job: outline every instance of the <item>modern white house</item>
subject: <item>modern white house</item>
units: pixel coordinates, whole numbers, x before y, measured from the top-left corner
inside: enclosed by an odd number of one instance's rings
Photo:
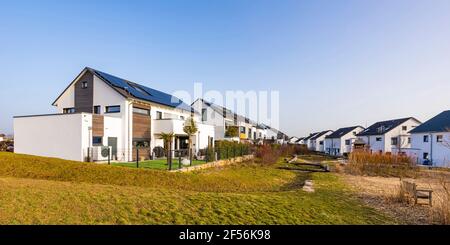
[[[411,156],[416,158],[418,163],[440,167],[450,167],[450,109],[439,114],[413,129],[408,132],[411,134],[411,147],[408,153]]]
[[[357,140],[358,147],[364,148],[369,150],[373,153],[400,153],[411,147],[411,136],[409,131],[420,125],[420,121],[412,117],[405,118],[383,121],[377,122],[357,134],[358,139]],[[353,144],[356,148],[356,143]]]
[[[248,118],[233,112],[229,109],[200,98],[192,103],[192,107],[197,111],[201,111],[201,119],[202,123],[213,126],[215,131],[216,140],[230,140],[237,141],[260,142],[265,139],[268,139],[273,136],[276,140],[278,132],[273,135],[271,133],[268,126],[256,122]],[[229,127],[237,127],[238,131],[238,137],[231,137],[227,132]]]
[[[303,139],[305,146],[306,144],[307,149],[313,150],[312,149],[312,143],[311,138],[318,134],[319,133],[321,132],[314,132],[316,133],[312,133],[308,136]]]
[[[325,137],[333,133],[333,131],[331,130],[326,130],[316,134],[309,139],[310,143],[310,148],[308,149],[318,152],[325,152]]]
[[[364,128],[360,126],[354,126],[348,127],[338,129],[331,134],[325,137],[325,152],[330,155],[337,156],[342,156],[346,155],[351,152],[352,152],[354,143],[357,138],[357,134],[364,130]]]
[[[288,143],[291,144],[297,144],[297,141],[300,139],[297,137],[293,136],[289,138]]]
[[[301,144],[301,145],[305,144],[305,140],[303,140],[307,137],[300,137],[296,142],[296,144]]]
[[[244,119],[231,111],[223,107],[210,102],[200,98],[192,103],[192,107],[197,111],[201,112],[201,122],[205,124],[213,126],[215,132],[216,140],[228,140],[239,141],[239,136],[233,137],[227,134],[227,129],[230,127],[238,127],[238,130],[240,130],[238,120],[244,121]]]
[[[198,131],[192,138],[195,151],[206,147],[215,139],[214,127],[201,123],[200,114],[194,112],[192,108],[177,98],[165,93],[109,74],[90,68],[86,67],[64,90],[52,104],[57,109],[55,114],[23,116],[14,116],[14,124],[15,152],[19,153],[60,158],[79,161],[105,160],[105,155],[101,153],[106,146],[111,150],[112,160],[123,161],[133,161],[136,157],[136,148],[140,148],[140,157],[150,158],[155,147],[164,147],[164,142],[160,137],[160,133],[174,133],[175,137],[172,143],[173,149],[180,150],[188,148],[188,137],[183,130],[185,120],[192,116],[197,123]]]

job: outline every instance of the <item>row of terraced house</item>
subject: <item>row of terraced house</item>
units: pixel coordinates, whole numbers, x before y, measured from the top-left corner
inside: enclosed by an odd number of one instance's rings
[[[315,132],[306,137],[298,138],[292,137],[289,142],[295,144],[304,144],[309,149],[315,151],[324,153],[335,156],[345,156],[355,150],[361,149],[369,151],[373,153],[404,154],[408,155],[419,164],[430,165],[440,167],[450,167],[450,110],[441,113],[423,123],[413,117],[404,118],[377,122],[366,128],[359,126],[355,126],[340,128],[336,130],[327,130],[319,132]]]
[[[60,158],[79,161],[104,161],[106,157],[102,149],[107,147],[111,153],[108,157],[118,161],[132,161],[137,158],[137,153],[140,157],[153,158],[154,148],[165,146],[161,135],[165,133],[171,133],[175,135],[171,143],[174,150],[188,149],[188,136],[183,129],[187,119],[192,118],[196,122],[198,130],[192,137],[193,149],[197,155],[201,149],[214,145],[215,140],[232,140],[244,142],[261,143],[268,141],[283,144],[287,140],[287,136],[279,130],[254,121],[213,103],[200,99],[189,105],[169,94],[142,85],[86,66],[52,103],[56,110],[55,114],[14,116],[14,127],[15,152],[19,153]],[[230,134],[230,128],[235,128],[238,134]],[[141,149],[140,155],[136,152],[136,148]]]

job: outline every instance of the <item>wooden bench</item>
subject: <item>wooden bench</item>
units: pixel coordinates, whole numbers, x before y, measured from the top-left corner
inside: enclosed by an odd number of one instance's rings
[[[295,155],[290,159],[286,158],[284,159],[286,163],[292,163],[297,161],[298,160],[297,155]]]
[[[406,193],[410,198],[414,198],[414,205],[418,204],[418,199],[428,199],[428,203],[431,207],[432,205],[432,193],[433,191],[429,189],[418,189],[416,184],[408,181],[402,180],[401,184],[402,186],[401,187]]]

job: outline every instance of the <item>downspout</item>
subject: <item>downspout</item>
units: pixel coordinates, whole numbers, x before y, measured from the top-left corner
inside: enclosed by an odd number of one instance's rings
[[[132,108],[130,111],[131,104],[132,106],[132,101],[128,101],[128,121],[128,144],[127,148],[129,148],[128,161],[132,161],[132,150],[133,152],[132,141],[132,122],[131,123],[132,116],[131,111],[132,113]]]
[[[430,158],[431,166],[433,166],[433,140],[432,133],[430,133]]]

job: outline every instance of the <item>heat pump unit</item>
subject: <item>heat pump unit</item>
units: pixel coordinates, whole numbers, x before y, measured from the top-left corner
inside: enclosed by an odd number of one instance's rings
[[[92,147],[92,160],[95,161],[107,161],[108,159],[108,155],[111,151],[111,147],[107,146],[94,146],[96,147]]]

